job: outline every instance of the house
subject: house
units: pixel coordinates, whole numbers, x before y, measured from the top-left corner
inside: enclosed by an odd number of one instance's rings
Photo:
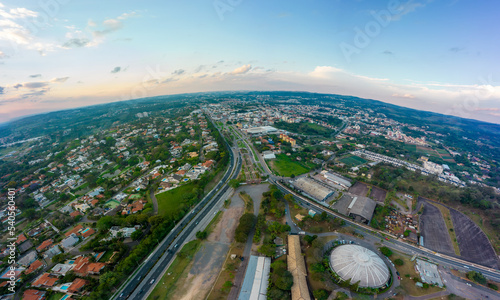
[[[53,247],[48,250],[44,253],[44,257],[51,259],[56,255],[62,253],[58,245],[54,245]]]
[[[74,265],[75,264],[57,264],[52,268],[50,273],[56,276],[65,276],[67,272],[68,272],[73,269]]]
[[[37,258],[37,254],[35,250],[33,250],[29,252],[22,257],[18,259],[17,263],[22,266],[28,266],[32,264]]]
[[[50,247],[53,243],[53,241],[52,239],[48,239],[46,240],[39,245],[36,249],[39,253],[44,251]]]
[[[74,234],[78,234],[83,228],[83,226],[82,225],[78,225],[71,230],[65,233],[66,238],[67,237],[74,233]]]
[[[78,236],[74,233],[71,234],[71,235],[61,241],[61,247],[66,251],[67,251],[73,247],[79,240]]]
[[[46,299],[45,294],[46,296],[46,291],[37,290],[33,289],[27,289],[23,294],[23,295],[22,299],[27,300],[44,300]]]
[[[82,216],[83,214],[79,211],[72,211],[74,212],[70,213],[70,216],[74,218],[74,217],[78,216]]]
[[[213,160],[209,160],[205,162],[201,165],[204,167],[208,169],[209,169],[214,165],[214,161]]]
[[[44,273],[38,277],[32,284],[33,287],[40,287],[49,288],[54,286],[57,282],[59,280],[58,277],[50,276],[52,275],[48,273]]]
[[[91,228],[86,228],[86,229],[80,232],[80,234],[84,239],[90,236],[96,232]]]
[[[42,261],[38,260],[35,260],[25,271],[25,273],[26,275],[31,273],[46,265]]]
[[[27,240],[27,239],[24,234],[20,234],[17,238],[16,243],[16,245],[20,245],[21,244],[25,241]]]
[[[105,263],[97,262],[96,263],[92,263],[88,264],[87,269],[87,273],[90,274],[95,275],[100,273],[100,272],[106,265]]]
[[[80,291],[83,287],[89,283],[88,281],[80,278],[76,278],[68,288],[67,291],[74,294],[80,292]]]
[[[148,202],[141,199],[136,201],[135,201],[127,206],[122,212],[122,215],[129,214],[133,214],[143,210],[144,209],[144,205]]]
[[[87,274],[87,266],[89,263],[89,257],[80,256],[76,258],[73,265],[74,265],[73,270],[76,274],[82,276],[86,276]]]

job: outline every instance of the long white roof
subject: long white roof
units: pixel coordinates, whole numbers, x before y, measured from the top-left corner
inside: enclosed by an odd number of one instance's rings
[[[390,275],[388,267],[384,262],[377,254],[370,250],[361,246],[349,244],[351,245],[343,245],[335,248],[330,255],[330,264],[333,270],[344,280],[351,279],[350,283],[353,284],[359,281],[359,287],[370,287],[375,288],[384,286],[388,282]]]

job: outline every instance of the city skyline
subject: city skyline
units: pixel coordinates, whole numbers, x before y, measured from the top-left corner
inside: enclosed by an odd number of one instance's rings
[[[496,38],[500,27],[496,18],[498,3],[474,3],[470,1],[389,1],[379,2],[321,1],[301,3],[223,0],[180,3],[154,1],[146,4],[127,1],[85,2],[55,0],[51,2],[0,1],[0,123],[25,115],[109,102],[168,94],[228,90],[293,90],[350,95],[378,100],[407,107],[496,123],[500,123],[500,77],[498,73],[500,43]]]

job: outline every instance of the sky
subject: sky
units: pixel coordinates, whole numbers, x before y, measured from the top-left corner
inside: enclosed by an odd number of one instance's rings
[[[500,2],[492,0],[483,1],[461,0],[391,0],[387,1],[339,0],[268,1],[251,0],[131,1],[127,0],[85,1],[70,0],[0,1],[0,123],[26,115],[89,105],[161,95],[194,92],[234,90],[279,90],[304,91],[350,95],[378,100],[407,107],[500,124]]]

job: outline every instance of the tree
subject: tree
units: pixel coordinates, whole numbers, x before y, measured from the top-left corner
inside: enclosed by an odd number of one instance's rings
[[[291,290],[291,288],[293,284],[293,275],[288,271],[284,271],[282,275],[283,276],[278,277],[276,281],[275,282],[276,287],[280,288],[279,289],[287,291],[287,290]]]
[[[404,265],[404,261],[403,260],[398,258],[398,259],[395,260],[394,263],[399,266],[403,266]]]
[[[403,235],[405,236],[403,237],[408,237],[410,235],[411,231],[410,230],[406,230],[407,231],[404,231]],[[451,228],[450,230],[452,230]]]
[[[274,257],[276,253],[275,252],[275,247],[277,247],[273,244],[264,244],[258,248],[258,252],[266,256],[270,257]]]
[[[240,186],[240,184],[239,180],[235,179],[231,179],[229,182],[229,186],[233,187],[231,188],[236,188]]]
[[[223,285],[221,289],[223,292],[228,293],[233,285],[234,284],[230,281],[226,281]]]
[[[304,240],[307,244],[312,245],[313,241],[319,236],[315,235],[311,236],[312,235],[306,235],[305,237],[304,235]]]
[[[99,219],[97,223],[97,228],[101,231],[106,231],[110,229],[113,225],[113,221],[111,216],[104,216]]]
[[[329,295],[329,293],[325,290],[324,289],[321,289],[313,291],[313,295],[316,300],[327,300]]]
[[[142,236],[142,232],[141,230],[138,230],[134,231],[131,235],[132,240],[137,240]]]
[[[378,250],[380,250],[382,254],[388,257],[389,257],[394,253],[387,247],[382,247]]]
[[[201,239],[199,240],[203,240],[207,238],[208,234],[209,233],[205,230],[203,231],[198,231],[196,234],[196,238]]]

